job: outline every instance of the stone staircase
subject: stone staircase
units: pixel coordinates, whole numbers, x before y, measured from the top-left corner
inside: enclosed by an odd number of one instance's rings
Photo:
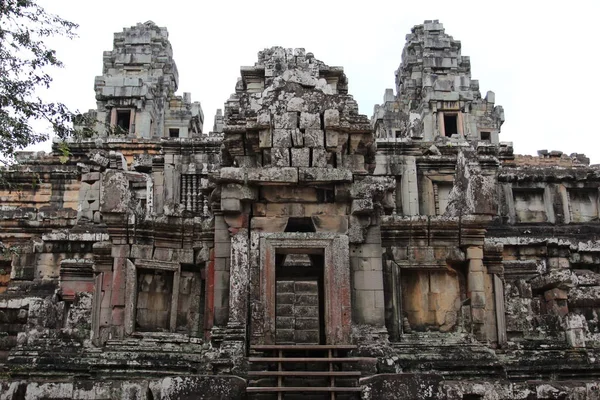
[[[348,351],[356,349],[354,345],[257,345],[251,347],[251,355],[248,360],[249,364],[247,395],[251,399],[327,399],[331,400],[352,399],[359,399],[362,389],[359,383],[361,372],[359,363],[365,361],[374,362],[371,358],[347,356]]]

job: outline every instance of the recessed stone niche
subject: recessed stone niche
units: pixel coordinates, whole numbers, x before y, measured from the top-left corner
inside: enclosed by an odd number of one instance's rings
[[[435,182],[434,185],[434,193],[435,199],[436,215],[441,215],[445,212],[448,205],[450,193],[453,187],[453,182]]]
[[[513,189],[514,208],[515,210],[516,222],[525,223],[532,223],[547,222],[547,216],[544,198],[544,193],[543,189],[519,189],[517,190]]]
[[[574,223],[578,223],[594,221],[598,220],[598,189],[568,189],[569,203],[569,207],[570,221]]]
[[[403,271],[402,280],[402,301],[404,314],[413,330],[422,331],[430,330],[446,332],[454,329],[458,324],[462,301],[466,298],[466,287],[464,275],[449,267],[447,271],[436,270],[426,271]]]

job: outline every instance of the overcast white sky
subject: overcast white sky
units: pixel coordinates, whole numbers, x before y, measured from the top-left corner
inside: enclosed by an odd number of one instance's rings
[[[341,1],[313,0],[295,1],[199,1],[105,0],[98,2],[75,0],[39,0],[47,10],[79,24],[79,38],[72,41],[54,39],[51,44],[67,67],[55,72],[53,87],[47,96],[82,111],[95,107],[93,85],[94,77],[102,73],[102,51],[112,49],[113,33],[140,22],[151,21],[168,28],[180,79],[178,93],[191,92],[193,101],[201,101],[205,117],[205,132],[212,128],[214,115],[234,90],[241,65],[254,65],[259,50],[272,46],[303,47],[327,64],[343,66],[349,81],[349,91],[359,103],[360,112],[371,117],[374,104],[381,103],[385,89],[394,87],[394,73],[400,62],[406,35],[413,26],[427,19],[440,19],[447,33],[462,41],[462,54],[471,56],[472,78],[479,80],[482,94],[491,89],[496,93],[496,104],[504,106],[506,118],[501,134],[501,141],[514,141],[515,153],[534,154],[540,149],[585,153],[596,163],[600,163],[600,137],[597,97],[600,92],[600,80],[597,76],[600,36],[596,21],[600,15],[600,0],[442,1],[399,0]]]

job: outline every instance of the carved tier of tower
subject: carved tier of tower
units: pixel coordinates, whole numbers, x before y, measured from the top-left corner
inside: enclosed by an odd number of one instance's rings
[[[423,24],[415,26],[407,37],[407,41],[402,54],[402,61],[396,73],[396,96],[391,88],[385,91],[383,104],[375,107],[373,122],[376,136],[380,138],[408,137],[425,141],[434,141],[438,137],[463,137],[468,140],[480,140],[498,144],[500,128],[504,120],[504,113],[501,106],[495,106],[495,94],[489,90],[483,99],[479,90],[479,82],[471,78],[471,66],[469,57],[461,55],[461,43],[446,34],[442,24],[437,21],[427,21]]]

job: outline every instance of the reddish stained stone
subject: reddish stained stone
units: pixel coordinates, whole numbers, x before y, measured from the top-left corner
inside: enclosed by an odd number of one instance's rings
[[[116,258],[114,264],[112,284],[111,303],[114,306],[125,306],[125,289],[126,275],[125,271],[126,259],[124,258]]]
[[[122,307],[116,307],[112,309],[111,321],[111,325],[116,326],[122,326],[124,323],[124,308]]]
[[[88,292],[90,293],[94,291],[94,281],[62,281],[61,284],[61,289],[63,297],[68,298],[73,298],[77,292]]]

